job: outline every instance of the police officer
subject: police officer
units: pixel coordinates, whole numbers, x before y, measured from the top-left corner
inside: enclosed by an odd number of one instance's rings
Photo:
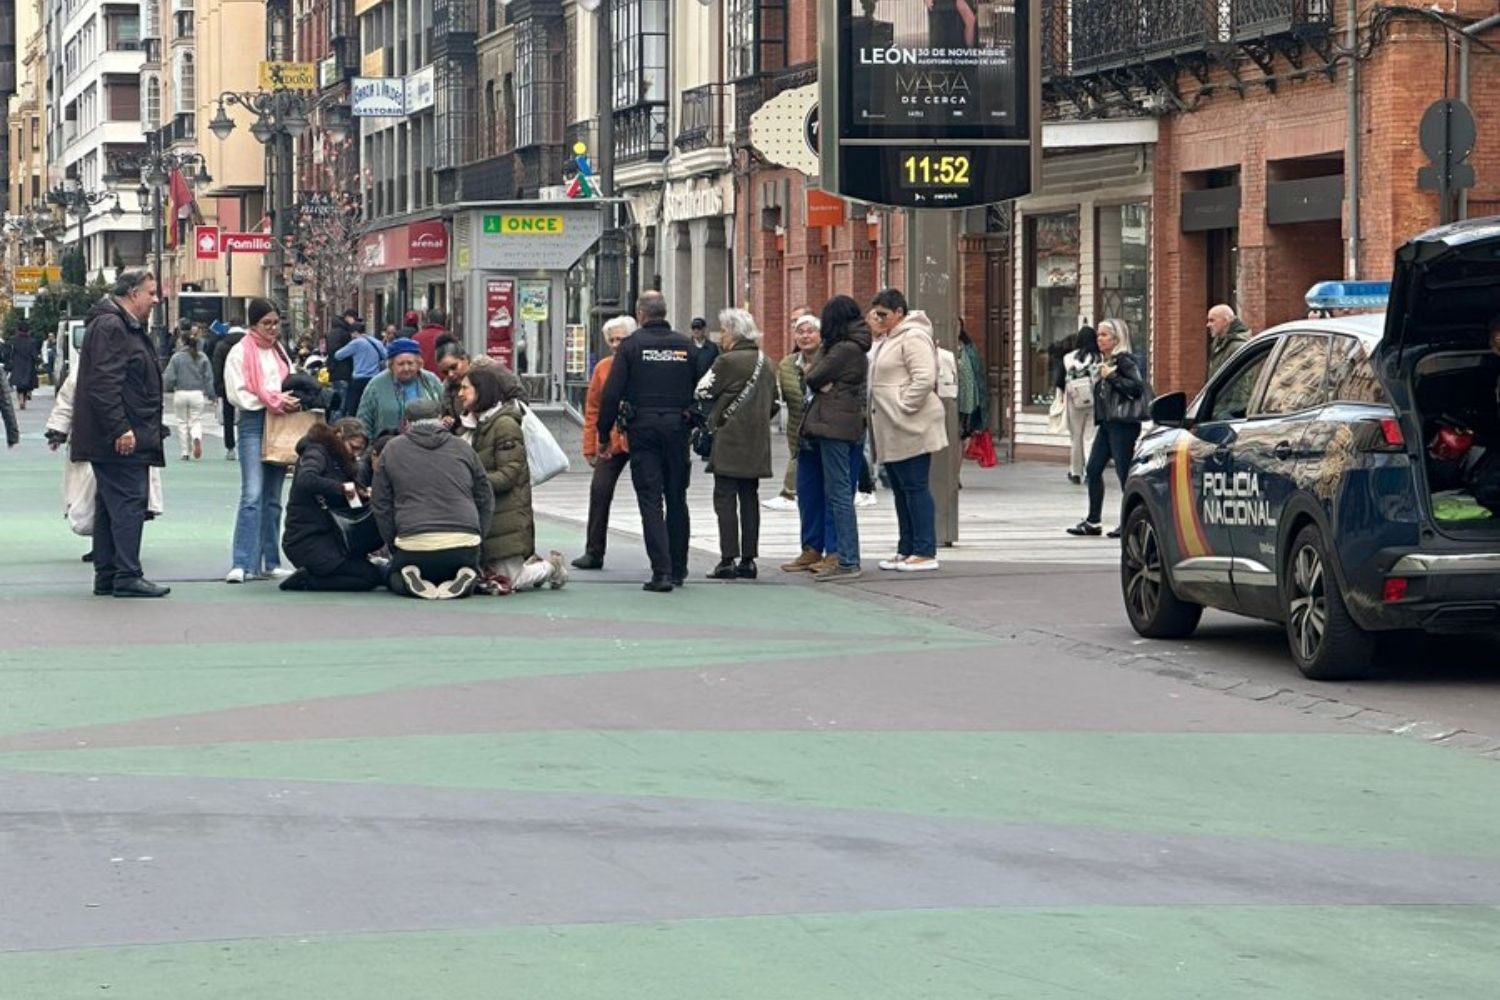
[[[689,517],[686,495],[689,471],[689,412],[694,403],[695,386],[705,370],[689,337],[671,329],[667,321],[667,304],[660,292],[647,291],[636,304],[639,329],[620,344],[602,394],[598,422],[601,460],[607,458],[610,434],[622,409],[627,415],[631,475],[641,513],[644,538],[653,577],[642,588],[650,592],[668,592],[683,584],[688,571]]]

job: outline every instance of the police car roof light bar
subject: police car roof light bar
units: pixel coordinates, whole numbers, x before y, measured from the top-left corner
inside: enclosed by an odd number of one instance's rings
[[[1391,292],[1390,281],[1324,281],[1316,284],[1306,293],[1305,302],[1310,310],[1359,309],[1386,308]]]

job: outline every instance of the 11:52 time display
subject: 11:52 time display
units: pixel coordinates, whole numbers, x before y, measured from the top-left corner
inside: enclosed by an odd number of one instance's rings
[[[929,189],[958,191],[967,190],[972,183],[970,154],[966,152],[922,151],[901,153],[899,157],[899,184],[904,189]]]

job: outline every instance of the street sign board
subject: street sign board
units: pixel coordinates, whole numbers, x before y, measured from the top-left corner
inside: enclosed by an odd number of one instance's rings
[[[56,284],[62,281],[61,268],[56,266],[43,267],[39,266],[17,266],[13,272],[13,291],[24,294],[37,292],[41,286],[44,274],[49,284]]]
[[[221,230],[216,226],[201,225],[195,227],[194,243],[196,260],[216,260],[220,256],[221,248]]]
[[[220,245],[223,253],[269,253],[273,249],[274,239],[272,235],[265,233],[237,232],[222,232],[220,239]]]
[[[828,192],[871,203],[910,208],[958,209],[1004,201],[1029,193],[1040,172],[1040,0],[978,0],[972,3],[933,3],[928,0],[886,0],[872,7],[859,0],[819,0],[819,148],[822,186]]]
[[[313,63],[296,62],[262,61],[259,65],[259,88],[266,91],[279,90],[309,91],[318,89],[317,65]]]
[[[353,117],[402,117],[405,113],[405,78],[355,77],[351,84],[351,113]]]
[[[36,294],[17,294],[13,297],[11,305],[15,308],[30,308],[34,306],[36,302]]]

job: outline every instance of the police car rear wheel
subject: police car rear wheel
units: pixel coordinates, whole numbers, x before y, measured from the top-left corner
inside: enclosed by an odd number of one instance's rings
[[[1366,674],[1374,653],[1374,638],[1350,619],[1336,580],[1330,575],[1320,530],[1310,524],[1297,535],[1286,569],[1283,592],[1286,608],[1286,628],[1293,659],[1302,674],[1309,679],[1327,681],[1355,679]]]
[[[1140,635],[1150,638],[1181,638],[1192,634],[1201,619],[1203,607],[1179,599],[1173,590],[1165,570],[1157,533],[1147,508],[1138,505],[1128,516],[1123,535],[1121,566],[1123,597],[1131,624]]]

